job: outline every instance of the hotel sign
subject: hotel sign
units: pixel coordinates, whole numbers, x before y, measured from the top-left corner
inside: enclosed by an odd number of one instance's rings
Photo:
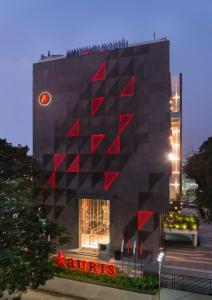
[[[85,260],[73,257],[67,257],[63,255],[61,251],[59,251],[57,257],[55,258],[55,262],[58,266],[66,268],[70,268],[72,270],[77,270],[85,272],[90,272],[101,275],[105,275],[116,276],[116,267],[115,265],[102,262],[96,261]]]
[[[44,92],[43,92],[39,95],[38,100],[40,105],[43,106],[47,106],[51,101],[52,97],[50,93],[46,91]]]

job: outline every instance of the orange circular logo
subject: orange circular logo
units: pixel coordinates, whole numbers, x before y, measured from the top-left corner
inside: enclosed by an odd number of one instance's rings
[[[50,93],[45,91],[46,92],[42,92],[39,96],[39,101],[40,105],[45,106],[47,106],[51,101],[51,95]]]

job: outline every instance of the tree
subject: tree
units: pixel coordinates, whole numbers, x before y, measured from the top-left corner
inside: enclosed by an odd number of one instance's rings
[[[36,288],[40,285],[42,285],[49,279],[54,277],[56,270],[53,261],[48,257],[55,252],[58,245],[70,242],[70,237],[65,228],[46,218],[42,210],[34,205],[32,194],[33,183],[32,185],[33,166],[34,162],[32,157],[27,156],[28,147],[14,147],[5,140],[0,140],[0,235],[0,298],[3,291],[8,291],[9,293],[26,291],[28,287]]]
[[[6,139],[0,139],[0,180],[12,180],[18,178],[23,179],[23,183],[27,186],[37,185],[39,183],[43,181],[44,174],[40,165],[31,155],[28,155],[29,150],[29,146],[25,146],[17,145],[19,146],[14,146],[6,141]],[[34,176],[34,181],[31,180]]]
[[[198,204],[200,208],[208,208],[210,214],[212,215],[212,137],[209,137],[208,140],[204,141],[198,151],[188,158],[187,162],[184,168],[185,172],[189,178],[194,179],[198,186],[196,190],[196,195]]]

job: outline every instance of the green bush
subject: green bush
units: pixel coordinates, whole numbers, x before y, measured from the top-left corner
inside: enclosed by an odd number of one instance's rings
[[[90,272],[84,272],[79,270],[65,269],[60,267],[56,267],[57,269],[57,276],[68,279],[102,285],[113,287],[121,289],[125,289],[133,291],[142,293],[155,294],[158,292],[158,286],[159,284],[157,276],[151,275],[146,276],[142,277],[129,277],[125,274],[119,270],[118,271],[116,276],[105,275],[97,274]]]
[[[169,229],[186,230],[198,230],[199,226],[199,219],[197,216],[193,215],[184,215],[180,213],[176,212],[170,212],[164,216],[164,227]]]

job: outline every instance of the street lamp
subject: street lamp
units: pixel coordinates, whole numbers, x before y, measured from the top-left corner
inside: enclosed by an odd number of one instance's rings
[[[161,271],[162,263],[164,255],[164,252],[162,251],[160,251],[157,257],[157,260],[159,264],[159,300],[160,300],[160,293],[161,279]]]

